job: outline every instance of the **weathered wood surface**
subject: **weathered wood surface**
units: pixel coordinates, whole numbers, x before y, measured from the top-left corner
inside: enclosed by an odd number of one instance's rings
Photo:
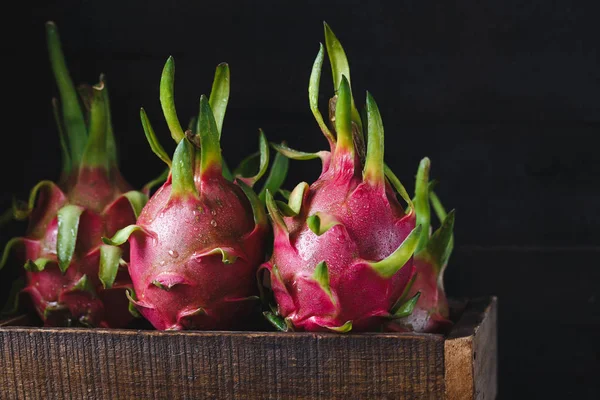
[[[0,327],[0,399],[61,399],[65,398],[112,399],[329,399],[367,398],[388,399],[446,399],[447,339],[440,335],[383,333],[338,335],[332,334],[253,332],[163,332],[143,330],[122,330],[24,327],[20,326]],[[484,335],[494,333],[493,319],[480,317],[471,321],[483,321],[480,326],[466,326],[470,321],[459,321],[456,327],[463,329],[481,354],[488,350],[490,359],[495,360],[495,347],[487,349]],[[493,399],[495,376],[480,385],[486,394],[485,399]],[[463,317],[475,312],[481,314],[481,303],[472,303],[464,312]],[[473,369],[475,377],[492,371],[484,365]],[[493,306],[482,311],[489,313],[496,312]]]

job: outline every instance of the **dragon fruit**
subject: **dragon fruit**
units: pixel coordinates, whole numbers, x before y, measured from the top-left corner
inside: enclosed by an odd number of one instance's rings
[[[151,147],[171,168],[171,173],[165,184],[152,196],[142,211],[136,224],[119,231],[112,239],[105,239],[106,243],[121,245],[128,239],[130,246],[130,258],[129,269],[135,290],[129,294],[130,300],[147,320],[158,330],[203,329],[228,329],[240,322],[259,304],[255,279],[257,268],[264,259],[265,237],[268,231],[268,220],[262,204],[249,185],[259,179],[265,171],[268,161],[268,143],[261,132],[261,168],[256,176],[233,181],[225,180],[220,145],[220,133],[229,96],[229,67],[221,63],[217,68],[210,99],[200,96],[200,109],[195,131],[183,131],[177,117],[174,102],[174,60],[170,57],[164,66],[160,87],[161,105],[171,133],[177,144],[172,162],[158,142],[143,109],[140,116]]]
[[[129,311],[125,290],[132,285],[119,247],[102,244],[101,236],[114,234],[117,230],[134,222],[147,199],[144,193],[131,190],[118,169],[106,84],[102,76],[99,83],[93,87],[85,85],[79,88],[79,95],[87,113],[84,117],[80,101],[67,69],[61,47],[57,27],[49,21],[46,28],[50,59],[60,94],[61,107],[55,98],[53,104],[62,146],[62,175],[57,184],[46,180],[36,185],[32,190],[27,204],[15,204],[13,211],[17,219],[30,219],[25,237],[14,238],[6,246],[0,269],[6,264],[12,251],[16,251],[15,257],[25,263],[27,285],[23,292],[29,294],[34,307],[46,326],[75,325],[102,327],[124,327],[133,319]]]
[[[442,332],[451,327],[452,323],[449,319],[449,309],[443,283],[443,275],[453,248],[453,231],[455,211],[446,212],[439,199],[432,189],[433,184],[429,182],[430,159],[425,158],[420,163],[416,181],[414,203],[417,215],[417,221],[423,228],[421,235],[414,257],[416,272],[407,292],[407,298],[412,299],[409,303],[412,312],[404,317],[392,321],[387,325],[388,329],[398,331],[433,332]],[[430,237],[431,215],[430,203],[442,224]]]
[[[403,186],[384,162],[383,124],[374,98],[367,92],[364,122],[356,109],[351,92],[348,62],[342,46],[329,27],[325,24],[326,45],[332,69],[336,95],[330,102],[332,128],[325,124],[318,108],[318,89],[324,53],[322,44],[314,63],[309,86],[309,101],[311,110],[330,145],[330,151],[304,153],[279,145],[272,145],[280,152],[293,159],[321,158],[323,165],[321,176],[312,184],[300,182],[290,194],[288,202],[276,201],[270,192],[267,196],[267,207],[272,220],[275,238],[272,259],[261,266],[259,278],[269,285],[278,307],[266,313],[267,318],[282,330],[330,331],[340,332],[378,330],[389,320],[407,316],[414,300],[405,296],[415,271],[412,256],[421,239],[422,227],[418,225],[412,201]],[[362,129],[364,125],[368,134],[366,156],[363,161]],[[398,201],[392,185],[409,205],[406,211]]]

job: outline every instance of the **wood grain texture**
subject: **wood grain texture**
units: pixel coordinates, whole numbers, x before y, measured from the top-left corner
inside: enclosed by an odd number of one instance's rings
[[[116,330],[6,326],[0,328],[0,398],[5,399],[71,398],[102,399],[341,399],[355,398],[400,399],[444,399],[446,391],[445,370],[445,338],[441,335],[385,333],[351,334],[347,335],[329,334],[257,332],[162,332],[146,330]]]

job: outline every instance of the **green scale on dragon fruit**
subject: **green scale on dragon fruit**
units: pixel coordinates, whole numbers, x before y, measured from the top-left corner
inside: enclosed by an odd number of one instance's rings
[[[269,160],[269,145],[261,130],[259,137],[260,152],[247,158],[236,171],[246,171],[258,160],[259,172],[252,177],[236,175],[233,181],[222,159],[220,144],[220,137],[225,113],[229,98],[230,67],[223,63],[217,67],[210,98],[201,95],[199,116],[189,125],[193,128],[184,132],[177,117],[174,101],[174,61],[171,56],[164,66],[160,86],[160,100],[170,132],[177,145],[172,161],[159,143],[143,108],[140,116],[151,148],[171,169],[166,182],[150,199],[142,211],[136,224],[120,231],[105,243],[120,245],[128,240],[130,244],[130,261],[129,268],[135,291],[129,293],[130,300],[144,317],[160,330],[202,329],[230,329],[241,323],[259,304],[258,291],[255,279],[258,266],[265,260],[266,239],[270,230],[263,204],[260,200],[268,189],[277,190],[283,181],[287,168],[287,159],[278,155],[259,197],[250,187],[267,171]]]
[[[32,189],[27,203],[15,203],[12,212],[16,219],[29,219],[29,224],[25,236],[12,239],[5,248],[0,269],[12,258],[24,263],[26,283],[23,292],[29,295],[36,310],[46,326],[78,325],[100,327],[125,327],[132,319],[125,291],[132,286],[121,248],[101,243],[102,235],[112,235],[122,228],[134,222],[146,201],[150,185],[142,192],[132,190],[119,171],[109,105],[107,87],[102,75],[99,83],[93,86],[85,85],[75,88],[68,72],[55,23],[47,22],[46,31],[51,65],[59,91],[59,100],[52,99],[62,150],[62,173],[59,182],[42,181]]]
[[[319,84],[324,55],[322,44],[315,60],[309,83],[309,104],[315,118],[330,146],[330,151],[305,153],[280,145],[273,145],[280,153],[297,160],[322,159],[322,173],[315,183],[300,182],[289,195],[287,203],[275,200],[271,193],[267,193],[267,207],[273,223],[275,240],[272,258],[261,267],[261,272],[267,271],[266,277],[259,273],[259,281],[271,289],[276,303],[264,315],[280,330],[332,331],[338,332],[383,330],[388,323],[410,316],[421,293],[408,296],[416,271],[413,256],[425,231],[412,200],[396,176],[384,163],[384,131],[380,113],[373,97],[368,92],[363,116],[357,111],[351,91],[349,65],[343,48],[329,27],[325,23],[325,41],[332,69],[336,95],[329,101],[331,127],[325,123],[318,107]],[[396,191],[408,204],[405,210],[397,200]],[[368,133],[366,155],[364,150],[363,127]]]

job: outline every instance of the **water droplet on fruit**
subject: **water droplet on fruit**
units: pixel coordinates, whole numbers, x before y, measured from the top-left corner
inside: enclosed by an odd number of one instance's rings
[[[176,258],[179,256],[178,252],[175,250],[169,250],[168,252],[171,257]]]
[[[211,214],[214,216],[216,216],[217,213],[216,210],[212,209],[214,210],[211,210]]]
[[[164,265],[165,263],[164,259],[163,261],[162,259],[160,262],[160,265]]]
[[[217,223],[213,218],[213,221],[212,219],[210,223],[213,227],[217,227]]]

